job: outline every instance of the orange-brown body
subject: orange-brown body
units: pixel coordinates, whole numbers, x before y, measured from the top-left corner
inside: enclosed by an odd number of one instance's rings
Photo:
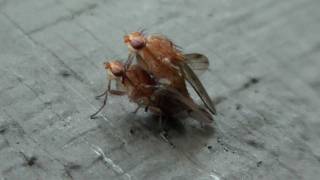
[[[131,65],[129,69],[126,70],[125,75],[122,82],[127,91],[129,99],[134,102],[139,103],[147,104],[151,102],[147,99],[152,96],[154,92],[154,86],[156,86],[156,80],[152,79],[150,75],[139,66],[135,65]],[[143,102],[138,102],[141,101]]]
[[[129,35],[125,37],[125,42],[128,43],[129,48],[139,56],[142,57],[137,59],[139,65],[147,71],[151,73],[158,79],[173,88],[177,90],[184,95],[188,97],[189,95],[186,86],[185,80],[183,76],[179,70],[178,64],[184,61],[184,57],[182,53],[178,50],[172,42],[166,38],[161,36],[151,36],[145,37],[139,32],[134,32]],[[144,45],[138,43],[140,42],[144,42]]]
[[[191,106],[198,106],[189,98],[185,101],[190,105],[188,106],[180,101],[183,100],[183,97],[179,97],[179,93],[176,91],[171,91],[165,88],[161,88],[151,75],[140,66],[138,65],[132,65],[125,69],[124,64],[118,61],[114,61],[112,62],[108,62],[105,67],[111,76],[119,78],[115,79],[120,82],[125,91],[128,96],[129,100],[135,103],[140,107],[143,106],[148,108],[151,112],[158,114],[167,115],[173,115],[181,111],[186,110],[192,109],[194,107],[188,107]],[[158,90],[161,89],[161,92]],[[172,96],[173,98],[169,98]]]
[[[126,69],[123,63],[119,61],[113,61],[105,63],[105,68],[108,72],[109,76],[109,79],[114,79],[121,82],[119,82],[124,89],[130,101],[132,101],[136,103],[140,103],[147,104],[149,103],[146,97],[151,97],[154,91],[154,87],[155,87],[157,83],[156,82],[148,73],[139,66],[137,65],[132,65]],[[144,102],[139,102],[142,101]]]
[[[156,81],[143,69],[137,65],[131,65],[126,71],[122,81],[122,83],[126,90],[130,101],[135,102],[139,106],[143,106],[148,108],[152,112],[159,115],[166,115],[170,116],[178,113],[183,110],[188,110],[188,107],[182,104],[178,101],[173,100],[166,97],[170,96],[170,93],[158,94],[159,87]]]
[[[212,101],[207,92],[195,73],[186,62],[186,57],[179,51],[174,43],[165,37],[160,35],[150,35],[146,37],[142,32],[134,32],[124,37],[124,41],[128,46],[130,51],[129,58],[126,64],[130,65],[132,61],[132,55],[135,55],[139,66],[143,67],[146,71],[150,73],[162,84],[167,84],[169,87],[174,89],[186,97],[191,99],[188,92],[186,85],[186,79],[197,93],[208,109],[214,115],[216,112],[213,101]]]
[[[157,114],[161,116],[165,115],[170,116],[174,115],[182,111],[196,111],[201,118],[203,122],[208,123],[212,122],[211,115],[204,110],[200,110],[201,108],[196,104],[193,101],[189,96],[187,98],[174,89],[170,88],[163,88],[152,78],[148,72],[143,69],[138,65],[132,65],[127,69],[125,70],[125,74],[122,78],[122,85],[126,88],[129,99],[134,102],[138,104],[138,106],[143,106],[147,107],[152,112]]]
[[[109,75],[109,82],[107,91],[102,95],[105,95],[104,105],[95,113],[90,118],[94,118],[96,114],[100,112],[106,103],[108,92],[117,95],[122,95],[127,94],[130,101],[135,102],[138,106],[137,110],[141,107],[145,107],[152,112],[161,116],[170,116],[174,115],[183,111],[189,112],[193,112],[197,116],[201,122],[208,123],[212,122],[212,116],[203,109],[193,102],[193,101],[190,97],[186,97],[179,92],[175,89],[168,87],[163,87],[161,83],[159,83],[146,71],[142,67],[138,65],[131,65],[127,67],[122,63],[118,61],[114,61],[105,63],[105,67]],[[115,80],[122,85],[125,91],[113,90],[111,88],[111,80]]]

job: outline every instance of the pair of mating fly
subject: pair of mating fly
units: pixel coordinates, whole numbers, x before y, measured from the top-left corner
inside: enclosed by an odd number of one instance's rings
[[[208,123],[212,122],[212,114],[216,113],[213,103],[197,76],[196,73],[201,73],[208,69],[209,63],[207,57],[198,53],[190,54],[182,54],[174,43],[162,35],[153,35],[145,36],[143,32],[134,32],[124,37],[124,42],[128,45],[129,51],[129,55],[128,60],[124,63],[116,60],[104,63],[108,74],[108,83],[107,90],[98,97],[104,96],[104,103],[98,111],[90,116],[93,118],[103,109],[106,104],[108,93],[116,95],[127,95],[130,100],[138,105],[137,109],[133,112],[137,112],[139,108],[144,107],[146,111],[148,110],[156,114],[161,118],[164,116],[171,116],[181,112],[186,112],[202,123]],[[186,85],[187,80],[201,98],[206,108],[202,108],[193,101],[188,92]],[[111,90],[111,81],[116,80],[116,90]],[[131,64],[135,58],[138,64]]]

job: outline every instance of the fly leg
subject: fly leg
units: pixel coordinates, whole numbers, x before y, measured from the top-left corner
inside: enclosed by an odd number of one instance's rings
[[[127,70],[130,66],[132,63],[134,59],[135,58],[133,53],[129,53],[127,61],[125,63],[125,70]]]
[[[138,105],[137,107],[132,113],[136,114],[141,107],[141,105]]]
[[[102,96],[106,96],[104,95],[106,94],[108,90],[105,91],[101,94],[96,96],[95,98],[98,99],[102,97]]]
[[[143,105],[142,104],[138,104],[137,108],[136,108],[133,112],[135,115],[138,111]],[[149,108],[149,105],[148,105],[144,108],[145,112],[148,112]]]
[[[99,112],[105,107],[107,101],[108,95],[109,90],[110,92],[111,86],[111,81],[110,79],[108,83],[107,90],[106,89],[105,93],[101,94],[105,96],[104,99],[103,104],[95,113],[90,116],[91,119],[94,119]]]
[[[144,106],[144,99],[142,98],[138,99],[136,102],[137,106],[135,110],[131,112],[134,114],[136,114],[140,108]]]
[[[109,92],[105,93],[105,97],[103,103],[103,104],[95,113],[90,116],[91,119],[95,119],[96,115],[105,107],[107,101],[108,93]]]
[[[160,133],[159,134],[160,138],[173,147],[174,147],[174,145],[168,138],[168,132],[165,128],[164,123],[164,116],[160,108],[153,106],[147,106],[149,110],[157,114],[159,118],[158,120],[159,120]]]
[[[126,94],[126,92],[125,91],[111,90],[111,88],[108,92],[113,95],[115,95],[122,96]]]
[[[163,125],[162,120],[163,122],[163,117],[162,112],[160,108],[153,106],[150,105],[146,106],[146,109],[149,110],[154,113],[159,117],[159,126],[162,131],[164,129],[162,125]]]
[[[105,91],[101,94],[96,96],[95,98],[98,99],[106,95],[106,93],[110,92],[109,93],[111,94],[121,96],[125,95],[127,93],[124,91],[114,90],[110,90],[112,89],[108,87],[111,86],[111,83],[109,82],[107,90]]]

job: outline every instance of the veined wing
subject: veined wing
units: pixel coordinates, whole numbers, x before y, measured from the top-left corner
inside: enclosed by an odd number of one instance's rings
[[[202,123],[208,124],[212,122],[213,120],[212,116],[198,105],[190,98],[186,97],[173,88],[165,87],[158,87],[154,94],[155,100],[155,106],[159,107],[160,109],[164,111],[164,113],[169,112],[170,112],[170,114],[178,113],[182,111],[191,111],[193,116],[197,118],[195,119],[199,121]]]
[[[199,76],[203,74],[204,72],[208,70],[209,66],[209,62],[208,58],[204,55],[199,53],[191,53],[189,54],[184,54],[185,60],[185,61],[194,72],[195,74]]]
[[[205,105],[212,114],[216,114],[216,112],[214,104],[204,87],[197,76],[189,66],[187,63],[180,63],[180,68],[182,72],[186,79],[197,93]]]
[[[184,54],[185,61],[194,72],[195,74],[199,76],[206,72],[208,70],[209,66],[209,61],[207,57],[205,55],[197,53],[191,53],[189,54]],[[147,69],[147,65],[146,64],[140,55],[137,54],[136,57],[137,62],[142,68]]]

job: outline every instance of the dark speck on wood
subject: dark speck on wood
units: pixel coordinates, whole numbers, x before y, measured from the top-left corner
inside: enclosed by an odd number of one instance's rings
[[[249,88],[250,87],[255,84],[259,83],[260,79],[259,81],[259,78],[250,78],[248,82],[247,82],[243,85],[243,89]]]
[[[263,149],[264,148],[264,144],[262,143],[256,142],[258,141],[250,140],[249,140],[245,142],[247,143],[247,144],[256,148]]]
[[[240,104],[236,104],[236,110],[240,110],[242,107],[242,105]]]
[[[59,73],[62,77],[67,78],[71,76],[71,73],[67,71],[62,71]]]
[[[4,134],[7,130],[8,126],[0,126],[0,134]]]
[[[37,161],[37,157],[33,156],[27,156],[25,153],[21,152],[20,153],[23,157],[25,161],[25,164],[29,166],[33,166],[36,162]]]
[[[34,156],[31,157],[27,159],[27,163],[29,166],[33,166],[37,160],[38,159]]]

